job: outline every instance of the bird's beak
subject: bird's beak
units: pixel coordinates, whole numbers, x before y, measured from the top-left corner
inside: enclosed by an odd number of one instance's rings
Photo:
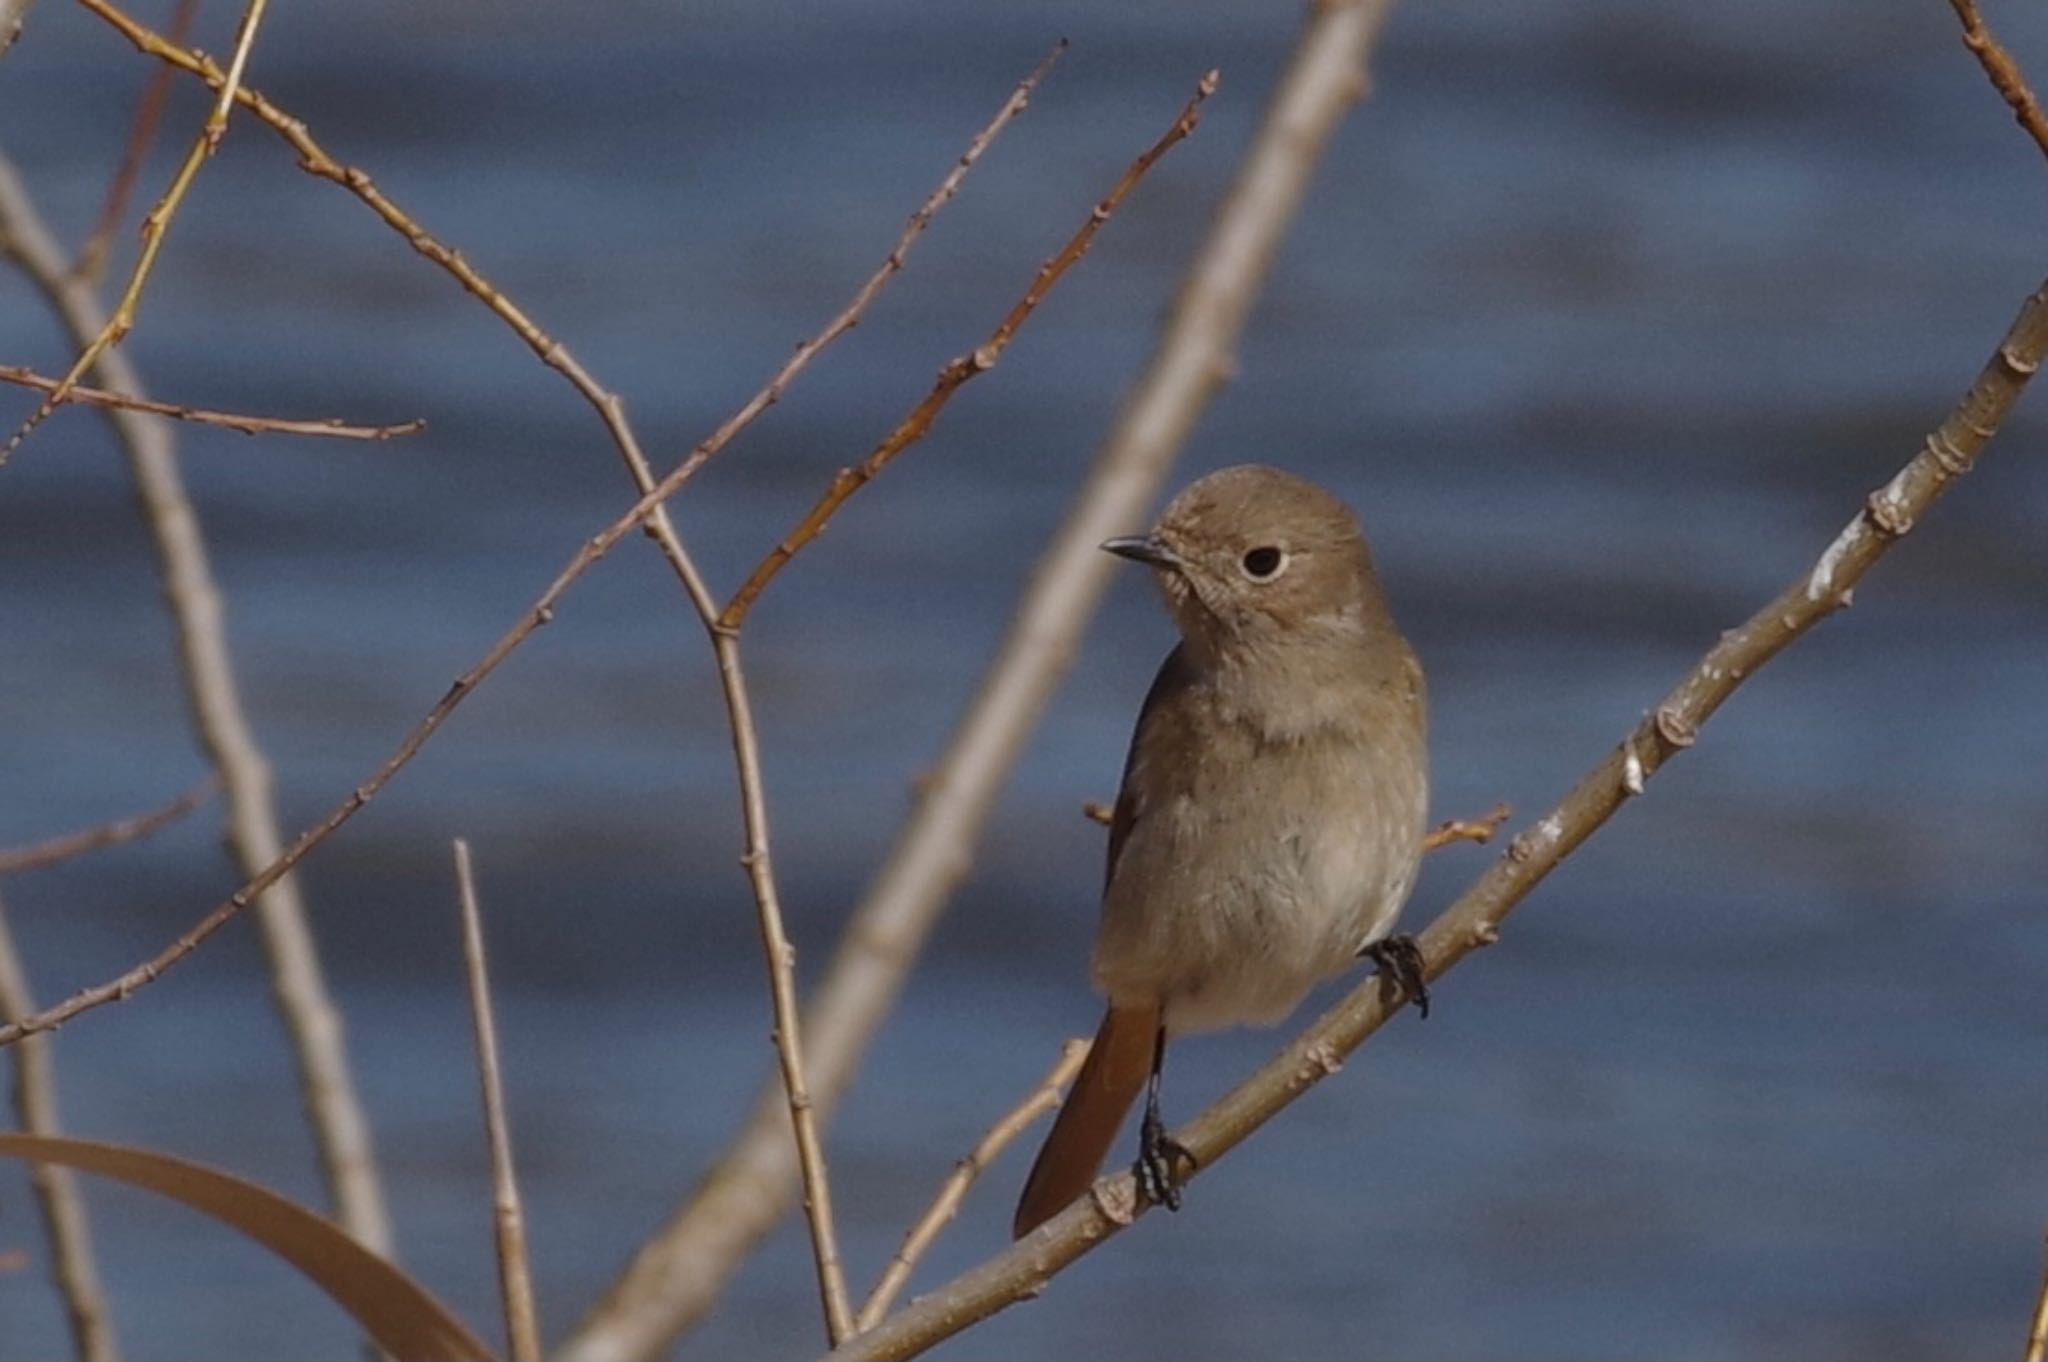
[[[1115,555],[1158,568],[1179,568],[1182,564],[1181,558],[1153,535],[1111,538],[1100,545],[1101,549]]]

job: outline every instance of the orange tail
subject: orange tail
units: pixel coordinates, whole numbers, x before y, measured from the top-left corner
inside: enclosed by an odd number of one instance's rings
[[[1014,1236],[1022,1239],[1091,1187],[1134,1101],[1148,1079],[1160,1017],[1157,1007],[1119,1008],[1108,1008],[1089,1054],[1064,1103],[1025,1183],[1013,1224]]]

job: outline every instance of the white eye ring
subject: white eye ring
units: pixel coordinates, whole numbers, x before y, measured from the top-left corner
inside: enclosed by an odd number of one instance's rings
[[[1284,572],[1290,561],[1290,557],[1284,549],[1271,545],[1261,545],[1246,551],[1239,560],[1240,569],[1249,580],[1262,583],[1272,581]]]

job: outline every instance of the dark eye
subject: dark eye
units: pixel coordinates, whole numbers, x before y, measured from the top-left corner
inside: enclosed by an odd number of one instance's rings
[[[1259,546],[1246,552],[1242,560],[1242,567],[1247,576],[1256,581],[1270,580],[1280,572],[1285,563],[1285,555],[1280,548],[1273,546]]]

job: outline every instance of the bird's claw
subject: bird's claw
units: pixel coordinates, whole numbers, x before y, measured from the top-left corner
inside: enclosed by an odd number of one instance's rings
[[[1429,1016],[1430,1002],[1421,952],[1412,936],[1403,934],[1385,938],[1365,948],[1361,954],[1373,961],[1380,975],[1392,981],[1417,1008],[1422,1018]]]
[[[1156,1113],[1148,1112],[1141,1125],[1140,1154],[1132,1169],[1139,1193],[1146,1203],[1163,1206],[1170,1211],[1179,1211],[1182,1200],[1180,1186],[1185,1176],[1199,1166],[1194,1154],[1166,1132]]]

